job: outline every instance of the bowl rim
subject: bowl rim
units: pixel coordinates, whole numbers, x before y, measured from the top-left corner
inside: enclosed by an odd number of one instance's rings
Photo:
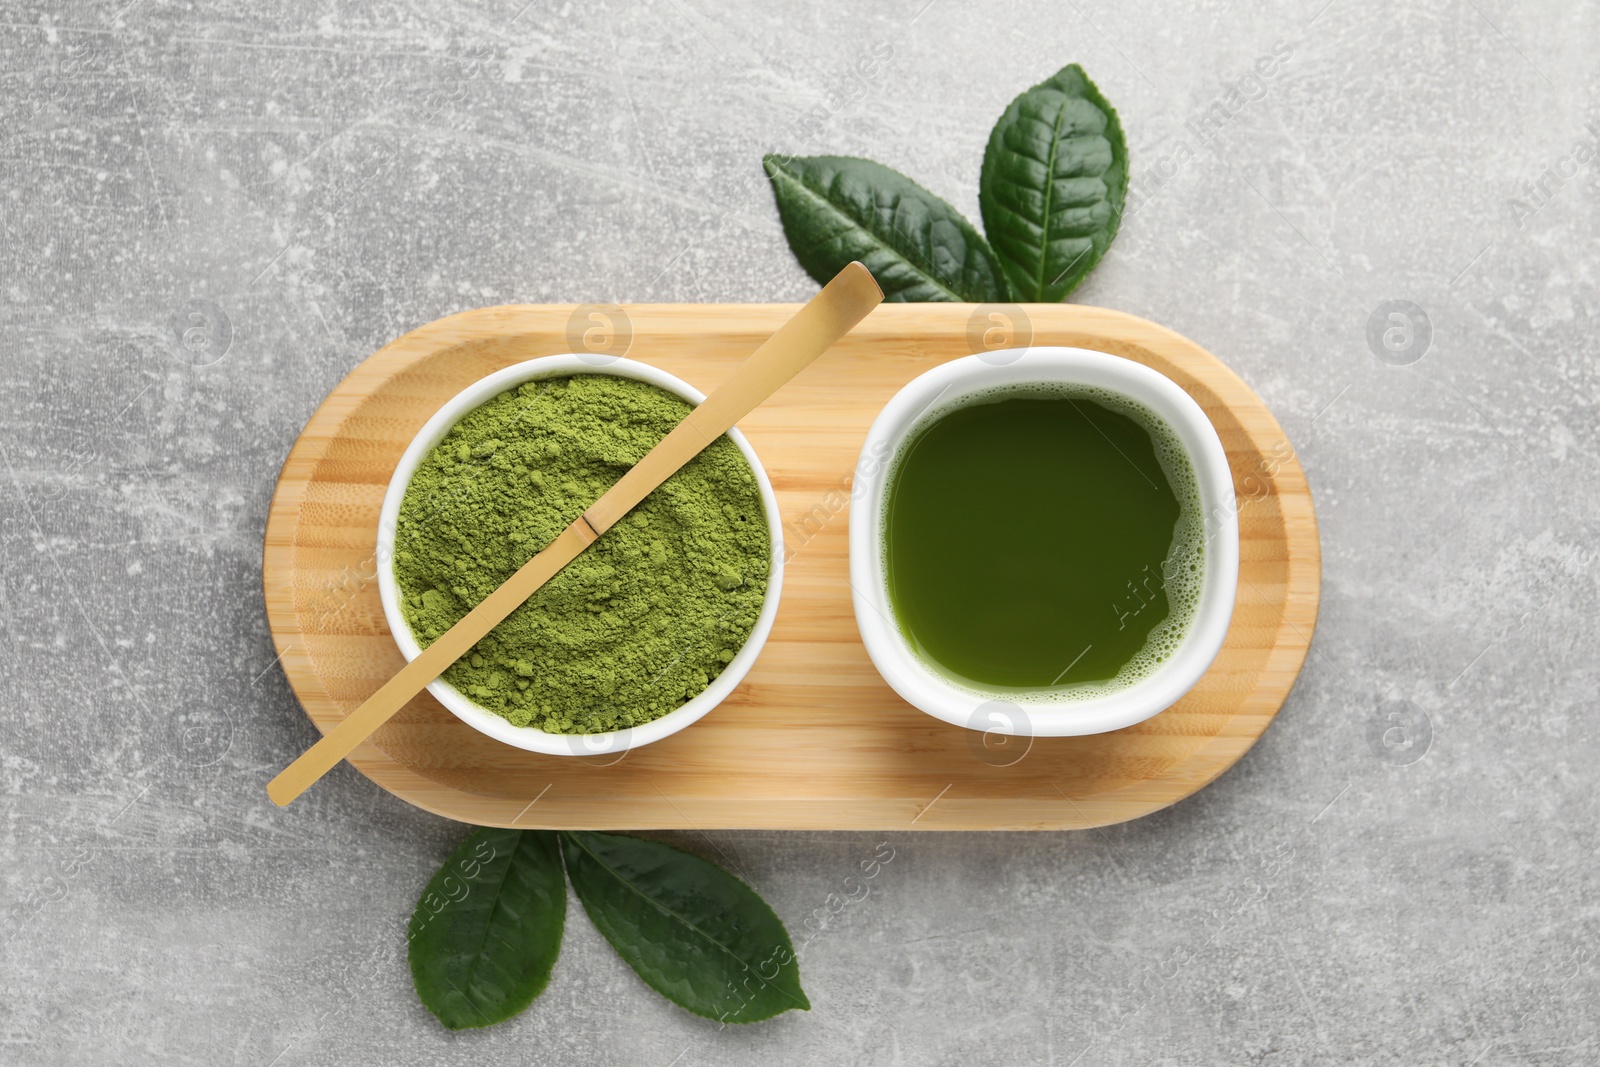
[[[1134,360],[1086,349],[1063,346],[1034,346],[961,357],[924,372],[897,392],[875,419],[863,444],[849,520],[849,560],[854,612],[866,652],[887,683],[904,699],[935,718],[970,729],[1026,736],[1076,736],[1109,732],[1145,721],[1174,704],[1202,678],[1226,641],[1236,599],[1239,558],[1237,506],[1228,458],[1215,429],[1199,404],[1172,379]],[[1002,387],[1068,383],[1113,392],[1151,409],[1174,432],[1189,458],[1195,475],[1206,529],[1206,566],[1194,618],[1171,656],[1151,674],[1121,690],[1085,698],[1054,701],[1009,699],[1004,690],[966,689],[947,679],[913,650],[894,618],[884,571],[882,528],[883,499],[900,447],[924,420],[968,397]]]
[[[736,655],[706,689],[676,709],[640,726],[593,734],[553,734],[531,726],[518,726],[478,705],[440,676],[426,687],[441,704],[469,726],[497,740],[523,750],[558,756],[598,756],[622,753],[672,735],[702,718],[734,691],[752,667],[770,633],[781,598],[784,557],[781,520],[776,496],[764,467],[747,438],[735,427],[727,432],[749,464],[757,480],[772,548],[767,590],[754,628]],[[543,356],[513,364],[473,382],[450,399],[422,426],[403,454],[389,482],[380,511],[377,550],[379,592],[386,623],[407,663],[422,651],[399,609],[399,587],[392,566],[398,513],[407,487],[422,459],[466,413],[499,394],[528,381],[593,373],[629,378],[653,384],[698,406],[706,395],[673,374],[637,360],[569,353]]]

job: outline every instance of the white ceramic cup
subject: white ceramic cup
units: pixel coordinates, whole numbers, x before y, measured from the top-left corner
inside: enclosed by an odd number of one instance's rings
[[[850,573],[856,621],[870,658],[890,686],[909,703],[946,722],[983,731],[1032,736],[1067,736],[1103,733],[1136,724],[1171,706],[1200,680],[1223,645],[1234,608],[1239,558],[1237,513],[1231,472],[1220,439],[1200,406],[1172,380],[1134,361],[1080,348],[1035,347],[965,357],[944,364],[914,379],[890,400],[868,431],[857,472],[849,518]],[[917,654],[894,619],[884,564],[884,503],[896,456],[909,436],[935,416],[962,405],[963,398],[1000,389],[1063,384],[1119,394],[1149,409],[1172,431],[1188,456],[1197,482],[1205,528],[1202,584],[1193,616],[1173,652],[1145,677],[1123,688],[1091,694],[1008,693],[958,685]]]
[[[766,596],[752,632],[737,654],[706,689],[676,709],[640,726],[598,734],[553,734],[534,727],[520,727],[483,708],[441,678],[429,683],[428,690],[453,714],[480,732],[517,748],[553,755],[620,756],[627,750],[662,739],[694,723],[732,693],[751,668],[769,634],[778,609],[783,575],[781,524],[776,497],[759,458],[741,432],[734,428],[728,434],[749,463],[758,483],[773,549]],[[408,663],[422,651],[400,609],[400,592],[392,566],[397,518],[407,486],[423,458],[467,412],[507,390],[531,380],[585,374],[606,374],[644,381],[699,405],[706,396],[680,379],[654,367],[625,358],[599,362],[592,356],[573,354],[542,357],[510,366],[479,380],[452,398],[422,427],[402,457],[388,487],[381,510],[377,546],[379,593],[387,623]]]

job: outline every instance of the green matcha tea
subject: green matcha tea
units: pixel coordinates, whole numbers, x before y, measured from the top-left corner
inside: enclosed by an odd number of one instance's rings
[[[1144,677],[1171,651],[1192,617],[1203,565],[1198,493],[1192,467],[1174,435],[1154,414],[1121,397],[1082,391],[1052,394],[993,394],[936,416],[915,430],[893,463],[884,513],[885,560],[890,599],[902,631],[919,654],[957,682],[982,690],[1120,689]]]
[[[515,724],[557,733],[596,733],[637,726],[666,714],[702,692],[736,655],[754,629],[767,593],[772,548],[759,483],[738,445],[724,435],[698,454],[508,616],[441,676],[469,699]],[[406,488],[397,519],[394,560],[402,613],[421,647],[429,645],[570,524],[690,412],[690,403],[647,382],[598,373],[530,382],[500,394],[467,413],[424,458]]]

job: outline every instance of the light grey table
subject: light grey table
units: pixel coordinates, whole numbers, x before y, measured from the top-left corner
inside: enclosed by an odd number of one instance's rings
[[[0,6],[0,459],[1,619],[0,1062],[45,1064],[834,1063],[1586,1063],[1600,1058],[1596,936],[1596,528],[1600,521],[1598,176],[1600,124],[1600,9],[1593,3],[1306,1],[1274,6],[1078,0],[987,8],[951,0],[744,6],[719,0],[594,5],[515,1],[188,5],[155,0]],[[279,462],[319,399],[367,353],[411,327],[462,309],[510,301],[799,301],[815,289],[789,254],[758,167],[765,150],[868,155],[907,172],[976,217],[976,171],[990,124],[1014,94],[1076,59],[1118,106],[1132,141],[1136,199],[1114,250],[1074,299],[1135,312],[1190,335],[1232,365],[1277,411],[1310,475],[1325,539],[1324,601],[1314,649],[1298,687],[1264,740],[1215,786],[1163,813],[1102,832],[1027,834],[718,833],[683,843],[730,856],[796,926],[884,839],[895,859],[804,953],[812,1012],[723,1032],[650,994],[576,912],[550,990],[524,1017],[489,1031],[447,1034],[416,1001],[398,947],[421,886],[465,831],[386,796],[346,766],[288,811],[270,806],[262,784],[315,736],[275,665],[260,596],[260,537]],[[1367,339],[1390,301],[1410,301],[1395,352]],[[893,53],[872,79],[852,80],[856,58],[882,45]],[[1288,53],[1271,79],[1249,75],[1274,49]]]

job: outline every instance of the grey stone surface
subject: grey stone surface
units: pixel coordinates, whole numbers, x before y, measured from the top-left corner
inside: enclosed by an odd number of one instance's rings
[[[0,9],[0,450],[7,487],[0,497],[0,904],[0,1062],[48,1064],[737,1063],[1586,1063],[1600,1058],[1596,968],[1596,526],[1600,519],[1598,163],[1570,154],[1600,137],[1600,8],[1592,2],[1306,0],[1276,5],[1041,2],[983,8],[953,0],[761,5],[698,0],[593,5],[519,0],[262,4],[6,2]],[[905,170],[976,217],[977,165],[990,124],[1014,93],[1076,59],[1118,105],[1134,146],[1135,205],[1113,251],[1075,299],[1140,313],[1195,338],[1228,362],[1276,409],[1311,477],[1323,527],[1326,592],[1315,647],[1297,689],[1264,740],[1219,782],[1171,810],[1102,832],[1035,834],[718,833],[684,843],[730,856],[795,928],[885,839],[896,852],[868,895],[829,923],[802,958],[813,1012],[723,1031],[650,995],[576,913],[550,991],[523,1017],[487,1032],[445,1033],[414,998],[401,953],[405,921],[426,879],[464,831],[384,794],[346,767],[285,812],[267,802],[262,783],[314,737],[274,661],[259,592],[260,536],[279,463],[315,405],[364,355],[405,330],[456,310],[511,301],[797,301],[815,289],[788,253],[757,163],[767,149],[868,155]],[[1396,299],[1418,306],[1432,330],[1426,353],[1368,348],[1368,317]],[[848,70],[877,41],[894,54],[871,83],[851,91]],[[1290,53],[1271,78],[1248,78],[1275,46]],[[1398,708],[1427,750],[1399,748]]]

